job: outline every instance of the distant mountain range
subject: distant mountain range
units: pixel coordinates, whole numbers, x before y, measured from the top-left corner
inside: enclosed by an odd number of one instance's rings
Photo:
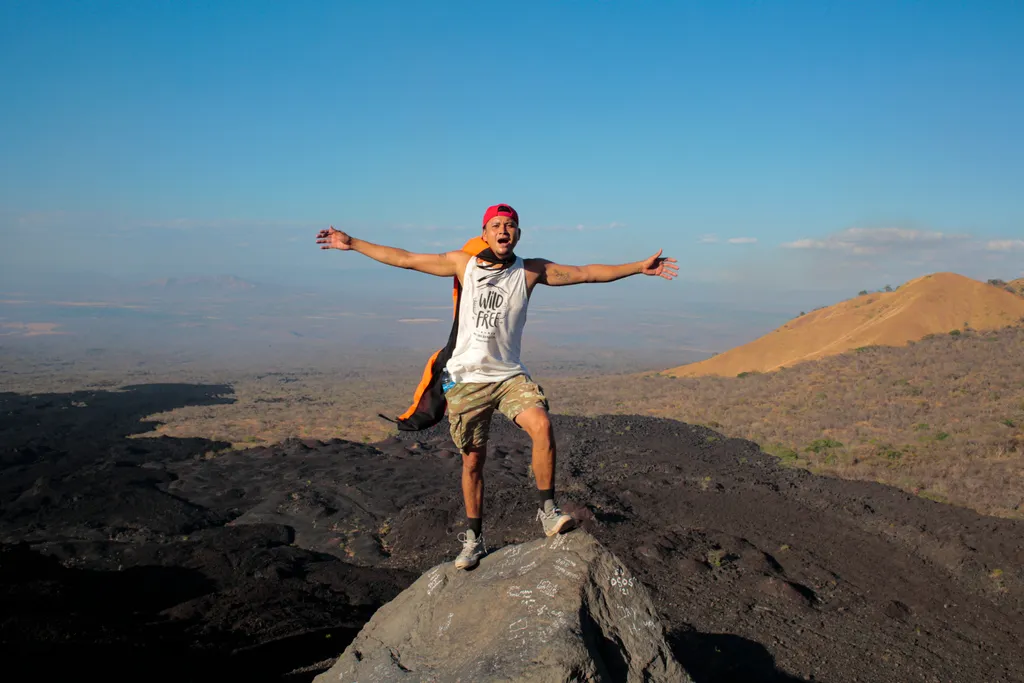
[[[891,292],[863,293],[855,298],[801,315],[777,329],[747,344],[737,347],[706,360],[669,369],[664,373],[676,377],[714,375],[733,377],[746,372],[769,372],[801,362],[839,354],[856,348],[875,345],[902,346],[931,334],[944,334],[964,329],[991,330],[1024,322],[1024,296],[1017,296],[1009,290],[1024,294],[1024,277],[1007,284],[997,280],[987,284],[958,274],[945,272],[928,275],[912,280]]]

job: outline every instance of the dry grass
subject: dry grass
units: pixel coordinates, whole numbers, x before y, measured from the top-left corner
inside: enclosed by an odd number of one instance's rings
[[[733,377],[748,371],[767,372],[800,362],[834,355],[867,345],[899,346],[930,334],[943,334],[955,329],[992,330],[1024,321],[1024,299],[1011,293],[1006,286],[995,286],[953,273],[936,273],[913,280],[891,292],[864,294],[846,301],[802,315],[779,328],[749,343],[700,362],[673,368],[667,373],[677,376],[699,376],[714,375]]]
[[[198,436],[230,442],[237,448],[278,443],[290,437],[324,440],[338,438],[366,442],[377,441],[395,433],[394,425],[378,417],[378,413],[392,416],[408,407],[417,372],[411,369],[400,378],[392,367],[390,377],[372,372],[346,372],[342,370],[316,369],[286,371],[235,377],[231,381],[235,394],[235,403],[225,406],[188,406],[151,417],[162,423],[155,433],[179,437]]]
[[[593,416],[610,413],[652,415],[707,425],[729,436],[751,439],[788,464],[835,476],[888,483],[924,497],[945,501],[997,516],[1024,517],[1024,328],[1007,328],[999,331],[936,335],[905,347],[869,347],[770,373],[733,377],[672,378],[654,373],[612,373],[606,368],[534,363],[535,378],[545,387],[555,413]],[[119,370],[105,363],[55,358],[45,362],[0,363],[0,381],[8,391],[31,392],[112,389],[122,385],[164,382],[225,383],[234,387],[235,402],[226,405],[188,406],[150,417],[159,423],[153,434],[203,437],[231,442],[236,448],[279,442],[289,437],[375,441],[394,433],[394,426],[376,416],[378,412],[393,415],[406,409],[426,357],[420,353],[400,358],[371,354],[358,357],[334,357],[315,366],[277,367],[256,374],[247,367],[233,368],[118,356]]]
[[[1024,518],[1024,328],[1013,327],[994,332],[935,335],[903,348],[870,347],[767,374],[752,374],[739,378],[674,378],[653,374],[554,380],[548,383],[554,411],[585,415],[609,412],[646,414],[705,424],[731,436],[753,440],[785,462],[818,472],[855,479],[880,481],[932,499],[953,503],[998,516]]]

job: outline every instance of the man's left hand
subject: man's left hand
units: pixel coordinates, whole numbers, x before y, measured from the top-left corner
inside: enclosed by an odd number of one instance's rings
[[[640,273],[651,276],[659,276],[668,280],[674,279],[678,274],[678,268],[676,259],[663,257],[660,249],[657,253],[642,263]]]

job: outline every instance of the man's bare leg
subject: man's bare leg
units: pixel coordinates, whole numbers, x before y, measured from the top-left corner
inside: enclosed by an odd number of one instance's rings
[[[467,517],[471,519],[481,519],[483,508],[483,495],[484,487],[483,468],[486,457],[486,448],[481,449],[471,449],[462,453],[462,487]]]
[[[482,536],[482,521],[484,485],[483,468],[486,457],[486,447],[481,448],[473,448],[463,452],[462,485],[464,501],[469,527],[464,537],[462,550],[456,559],[455,566],[460,569],[469,569],[476,566],[486,551]]]
[[[561,512],[554,502],[554,475],[556,459],[556,448],[554,434],[547,410],[541,407],[532,407],[516,416],[516,422],[532,439],[532,465],[537,485],[541,508],[538,513],[538,517],[541,521],[546,535],[551,536],[574,527],[573,518]]]
[[[532,465],[538,490],[553,490],[556,453],[556,448],[553,430],[547,411],[539,407],[535,407],[525,410],[516,417],[516,422],[530,437],[532,441]]]

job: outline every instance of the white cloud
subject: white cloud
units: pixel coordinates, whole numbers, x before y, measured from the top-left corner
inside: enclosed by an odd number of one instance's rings
[[[987,242],[986,249],[992,251],[1009,251],[1024,250],[1024,240],[992,240]]]
[[[836,247],[825,241],[821,240],[802,239],[792,242],[783,244],[783,248],[802,249],[823,249],[834,248]]]
[[[941,232],[900,228],[850,228],[819,239],[802,239],[782,244],[784,248],[799,249],[835,250],[855,255],[872,255],[907,249],[935,248],[968,240],[968,235],[949,234]]]
[[[719,242],[719,238],[714,234],[704,234],[698,241],[698,243],[703,244],[713,244]]]
[[[749,237],[735,237],[727,239],[730,244],[750,244],[757,243],[757,238]]]

